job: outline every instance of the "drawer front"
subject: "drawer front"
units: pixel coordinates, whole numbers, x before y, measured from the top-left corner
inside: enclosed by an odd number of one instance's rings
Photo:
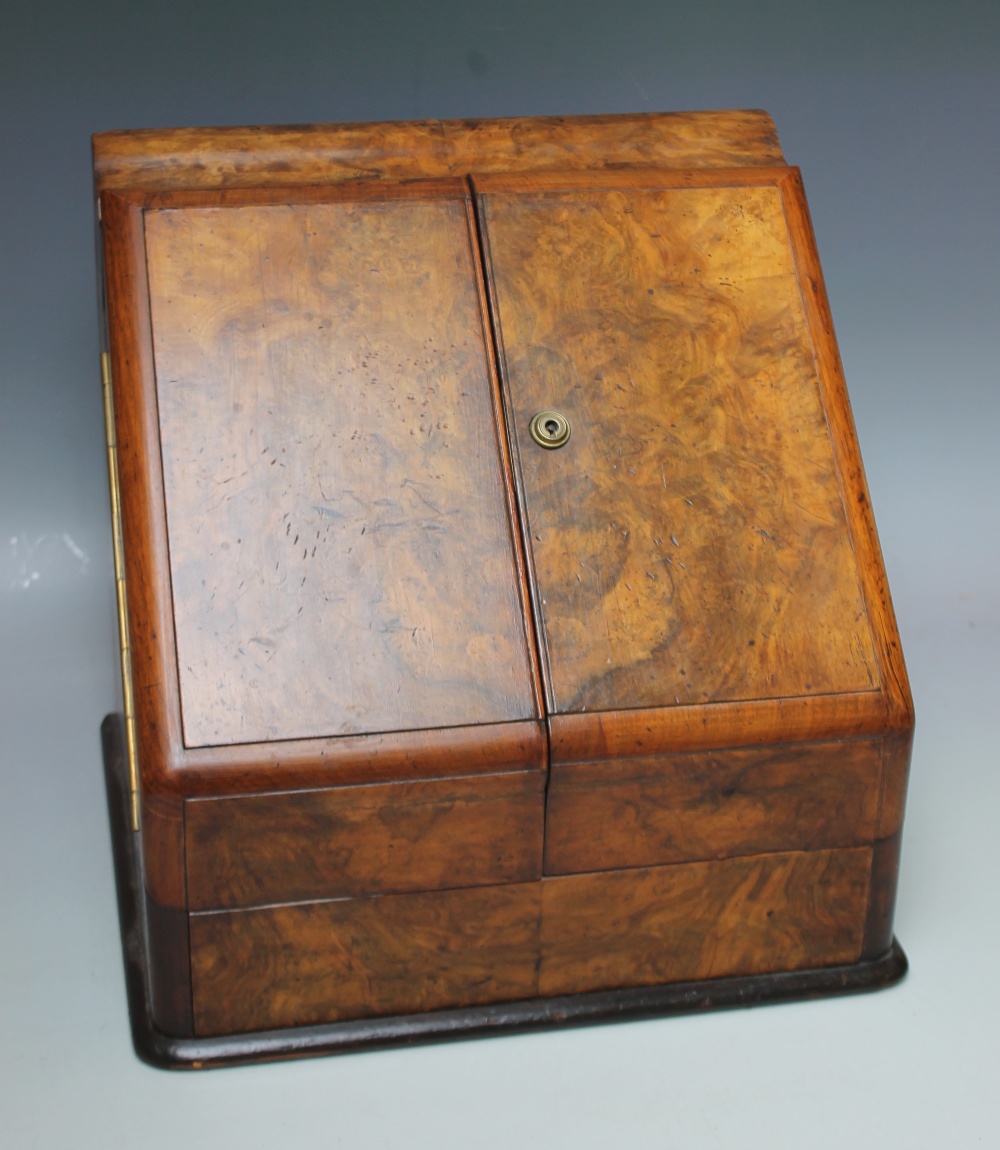
[[[546,814],[545,874],[565,874],[792,850],[810,851],[871,843],[875,836],[882,763],[882,739],[718,751],[616,761],[553,765]]]
[[[187,877],[190,908],[195,911],[354,895],[521,882],[541,877],[545,772],[534,770],[461,778],[343,787],[299,792],[188,800],[185,813]]]
[[[205,1035],[284,1027],[463,1006],[530,997],[536,994],[541,883],[335,901],[191,915],[191,934],[195,1033]]]
[[[861,953],[872,851],[866,847],[847,850],[781,854],[547,879],[543,882],[542,947],[539,993],[546,996],[673,982],[811,968],[857,961]]]
[[[682,981],[820,967],[856,961],[861,953],[872,851],[868,847],[835,851],[799,852],[550,878],[530,883],[197,913],[190,916],[195,1033],[207,1036]]]

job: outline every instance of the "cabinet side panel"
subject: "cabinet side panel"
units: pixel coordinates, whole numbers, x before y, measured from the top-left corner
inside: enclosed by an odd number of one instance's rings
[[[199,1035],[241,1032],[519,999],[537,995],[537,960],[541,889],[536,883],[191,915],[195,1026]]]
[[[856,848],[846,850],[772,855],[664,867],[544,879],[540,994],[549,995],[823,966],[857,961],[861,951],[872,849]]]
[[[545,872],[555,874],[644,866],[792,850],[814,850],[870,844],[875,836],[882,761],[882,739],[861,741],[718,751],[673,756],[632,758],[602,763],[553,765],[547,801]]]
[[[188,886],[191,909],[199,910],[398,891],[412,891],[529,881],[541,877],[545,773],[534,771],[459,779],[349,787],[294,793],[187,801]]]

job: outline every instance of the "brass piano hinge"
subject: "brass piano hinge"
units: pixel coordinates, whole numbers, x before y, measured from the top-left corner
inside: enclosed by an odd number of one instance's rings
[[[101,368],[108,460],[109,482],[112,511],[113,550],[119,627],[124,713],[129,781],[131,824],[134,831],[139,830],[139,803],[138,770],[130,648],[129,644],[120,494],[110,361],[109,352],[101,352]]]

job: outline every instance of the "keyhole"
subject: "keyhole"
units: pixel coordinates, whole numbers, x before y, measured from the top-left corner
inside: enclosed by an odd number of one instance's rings
[[[568,420],[561,412],[550,410],[537,412],[530,421],[529,428],[532,439],[540,446],[547,449],[560,448],[568,441],[571,435],[571,428]]]

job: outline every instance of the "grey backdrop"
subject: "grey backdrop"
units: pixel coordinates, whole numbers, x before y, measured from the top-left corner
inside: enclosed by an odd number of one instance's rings
[[[1000,1137],[997,848],[1000,585],[998,318],[1000,143],[1000,6],[994,2],[697,2],[349,3],[182,0],[2,3],[0,7],[0,840],[0,1145],[15,1147],[307,1146],[792,1147],[995,1145]],[[143,1067],[130,1051],[102,787],[98,723],[116,701],[115,626],[99,377],[88,134],[108,128],[763,106],[775,116],[787,155],[804,173],[917,704],[918,723],[896,927],[913,967],[900,988],[853,999],[194,1075],[170,1075]]]

